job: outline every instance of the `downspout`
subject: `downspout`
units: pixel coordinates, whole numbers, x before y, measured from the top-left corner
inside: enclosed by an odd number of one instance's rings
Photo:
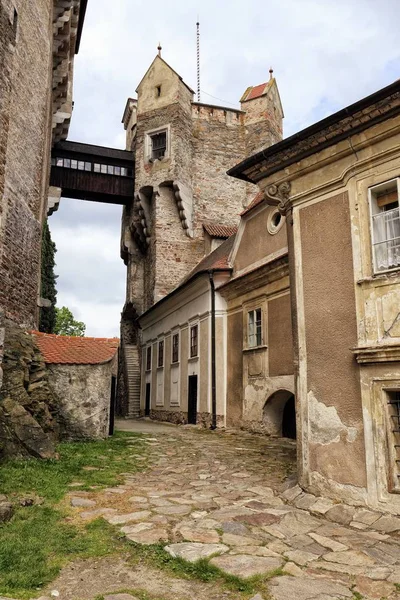
[[[212,400],[212,420],[211,429],[215,430],[217,426],[217,417],[216,394],[216,350],[215,317],[215,292],[214,271],[209,271],[209,276],[211,295],[211,378]]]

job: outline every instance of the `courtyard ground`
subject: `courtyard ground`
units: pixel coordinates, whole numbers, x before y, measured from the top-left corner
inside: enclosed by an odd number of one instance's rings
[[[57,597],[61,600],[133,600],[215,600],[220,599],[295,600],[393,600],[400,597],[400,521],[370,511],[332,504],[301,492],[293,483],[295,464],[295,444],[288,440],[274,440],[241,432],[211,432],[187,426],[181,427],[144,421],[119,421],[117,427],[139,434],[128,440],[134,454],[138,445],[147,447],[146,469],[142,472],[126,472],[124,482],[116,487],[83,491],[75,481],[63,501],[71,512],[69,519],[77,523],[95,523],[104,518],[114,529],[116,552],[107,556],[74,560],[65,566],[47,589],[41,592],[42,597]]]

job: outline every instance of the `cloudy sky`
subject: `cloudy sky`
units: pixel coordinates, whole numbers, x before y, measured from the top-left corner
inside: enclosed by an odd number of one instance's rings
[[[199,14],[201,25],[202,102],[238,106],[238,100],[247,86],[262,83],[268,79],[268,69],[272,66],[278,83],[285,112],[284,131],[285,137],[394,81],[400,76],[400,47],[399,40],[400,0],[297,0],[175,0],[146,2],[141,0],[89,0],[80,52],[75,62],[74,96],[75,106],[69,139],[84,142],[123,148],[125,138],[121,119],[127,96],[134,96],[137,85],[155,56],[159,40],[163,48],[163,57],[193,89],[196,85],[196,21]],[[102,336],[118,335],[120,314],[125,295],[125,268],[119,257],[121,207],[63,199],[59,211],[50,218],[49,224],[57,246],[58,306],[67,305],[77,318],[87,323],[87,335]]]

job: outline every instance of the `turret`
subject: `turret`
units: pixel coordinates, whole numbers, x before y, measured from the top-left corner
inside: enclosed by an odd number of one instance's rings
[[[283,131],[283,120],[284,116],[281,102],[276,80],[273,76],[273,72],[270,68],[270,78],[268,82],[247,88],[240,101],[242,110],[245,111],[245,122],[247,137],[246,155],[249,156],[264,148],[269,145],[273,145],[282,139]]]

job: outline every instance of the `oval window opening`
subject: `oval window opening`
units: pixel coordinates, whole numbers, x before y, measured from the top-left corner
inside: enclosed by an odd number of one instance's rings
[[[281,222],[282,216],[282,215],[278,212],[274,214],[272,218],[272,223],[273,227],[277,228]]]

